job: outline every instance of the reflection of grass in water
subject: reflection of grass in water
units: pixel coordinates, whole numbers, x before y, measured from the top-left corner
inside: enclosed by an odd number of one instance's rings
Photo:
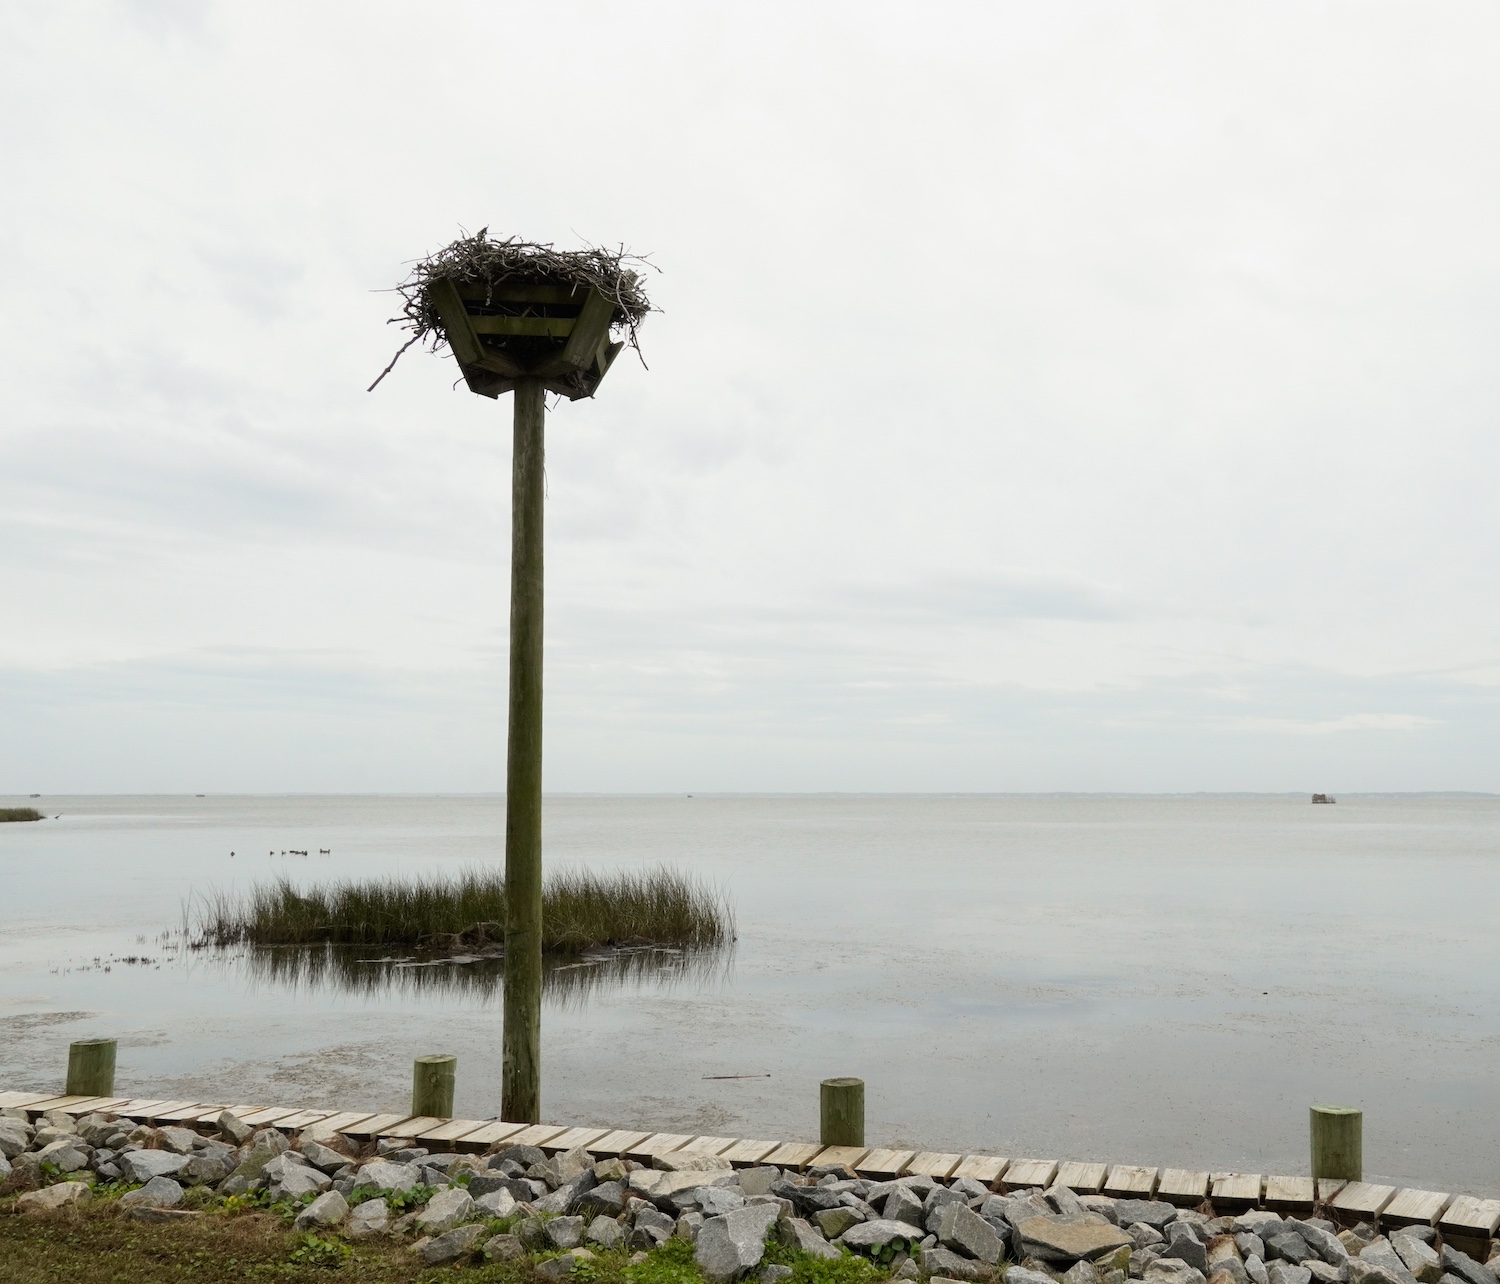
[[[327,946],[203,950],[198,957],[227,969],[241,970],[256,984],[293,990],[328,991],[375,999],[384,996],[458,998],[500,1002],[504,971],[503,959],[489,958],[462,964],[418,958],[378,958],[369,947]],[[641,948],[557,959],[543,967],[543,997],[552,1006],[575,1008],[610,990],[661,985],[712,985],[726,980],[732,961],[732,948],[688,950]]]

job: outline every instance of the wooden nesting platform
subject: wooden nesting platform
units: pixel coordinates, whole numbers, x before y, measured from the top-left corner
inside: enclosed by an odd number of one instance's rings
[[[530,1125],[497,1121],[246,1104],[122,1098],[91,1098],[20,1091],[0,1091],[0,1108],[19,1108],[34,1117],[56,1109],[74,1117],[98,1111],[154,1125],[211,1123],[226,1109],[247,1124],[293,1132],[317,1125],[362,1141],[392,1137],[434,1150],[484,1151],[497,1144],[534,1146],[550,1154],[581,1147],[601,1158],[616,1157],[645,1162],[671,1154],[713,1156],[739,1168],[767,1164],[796,1169],[841,1164],[873,1180],[919,1173],[943,1180],[967,1176],[999,1191],[1061,1184],[1079,1193],[1165,1201],[1189,1208],[1209,1199],[1223,1213],[1261,1207],[1297,1215],[1312,1212],[1316,1202],[1341,1222],[1370,1221],[1386,1229],[1417,1224],[1436,1226],[1447,1241],[1484,1261],[1500,1228],[1500,1200],[1366,1183],[1318,1182],[1309,1177],[1168,1169],[1123,1164],[847,1146],[669,1133],[561,1124]]]

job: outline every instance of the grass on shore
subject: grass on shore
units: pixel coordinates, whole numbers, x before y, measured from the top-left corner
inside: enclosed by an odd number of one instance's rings
[[[328,944],[441,948],[476,948],[503,943],[506,906],[505,880],[499,870],[469,869],[453,875],[341,882],[303,890],[284,877],[241,894],[211,893],[198,911],[189,931],[194,946]],[[543,950],[551,952],[577,952],[590,947],[634,943],[698,947],[724,946],[735,938],[733,913],[721,892],[696,879],[664,867],[646,871],[603,874],[579,870],[559,872],[546,880],[543,892]]]
[[[198,1218],[165,1224],[137,1222],[122,1216],[113,1200],[102,1199],[80,1208],[41,1215],[16,1215],[8,1200],[0,1201],[0,1284],[240,1284],[247,1279],[275,1280],[291,1284],[329,1284],[341,1278],[371,1284],[545,1284],[535,1269],[548,1254],[435,1268],[425,1267],[402,1240],[369,1240],[350,1245],[337,1235],[295,1232],[277,1212],[208,1209]],[[628,1264],[628,1250],[596,1251],[596,1259],[573,1277],[582,1284],[705,1284],[688,1242],[674,1238],[636,1265]],[[889,1273],[850,1255],[831,1262],[771,1244],[764,1260],[792,1268],[786,1284],[880,1284]]]
[[[39,821],[45,817],[38,810],[28,807],[14,807],[10,808],[0,808],[0,822],[14,822]]]

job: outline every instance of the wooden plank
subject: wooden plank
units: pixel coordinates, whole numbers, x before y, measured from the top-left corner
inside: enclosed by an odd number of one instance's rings
[[[85,1116],[89,1114],[107,1112],[118,1106],[126,1103],[129,1098],[107,1097],[95,1097],[86,1099],[66,1108],[65,1113],[79,1117]]]
[[[579,304],[586,293],[586,288],[532,283],[497,283],[493,285],[464,283],[456,286],[458,293],[468,305],[481,307],[495,303],[534,303]]]
[[[736,1144],[739,1139],[707,1136],[694,1138],[679,1148],[676,1153],[695,1154],[712,1157],[719,1156]]]
[[[1047,1187],[1052,1183],[1058,1168],[1058,1163],[1054,1160],[1022,1158],[1014,1160],[1006,1172],[1004,1182],[1006,1186],[1012,1188]]]
[[[290,1131],[299,1131],[320,1122],[324,1119],[330,1117],[335,1112],[324,1110],[304,1110],[278,1120],[275,1125],[278,1129]]]
[[[590,1127],[572,1127],[543,1145],[544,1151],[563,1153],[597,1140],[608,1133],[609,1129]]]
[[[572,317],[517,316],[468,316],[467,320],[474,335],[568,338],[572,333],[579,319]]]
[[[644,1132],[628,1130],[616,1130],[606,1134],[588,1146],[591,1153],[599,1155],[619,1157],[628,1157],[634,1147],[649,1139],[652,1134]]]
[[[924,1175],[939,1179],[945,1179],[954,1171],[962,1160],[962,1155],[937,1152],[919,1152],[905,1167],[905,1173],[915,1175]]]
[[[772,1141],[741,1140],[720,1156],[732,1165],[756,1166],[782,1143]]]
[[[1107,1175],[1107,1165],[1103,1163],[1094,1163],[1075,1161],[1061,1163],[1054,1181],[1078,1193],[1100,1194]]]
[[[346,1133],[352,1128],[378,1116],[364,1112],[343,1112],[327,1118],[319,1122],[319,1130]]]
[[[1251,1175],[1235,1173],[1219,1173],[1212,1176],[1212,1198],[1216,1204],[1222,1203],[1229,1211],[1244,1211],[1259,1204],[1262,1194],[1263,1178],[1260,1174]]]
[[[475,1132],[466,1135],[463,1140],[465,1149],[476,1145],[487,1147],[503,1142],[507,1144],[511,1137],[526,1129],[529,1125],[500,1121],[495,1121],[484,1126]]]
[[[225,1107],[202,1103],[195,1103],[190,1105],[156,1113],[153,1117],[160,1123],[183,1123],[194,1122],[210,1112],[216,1117]]]
[[[877,1149],[869,1151],[856,1167],[861,1174],[884,1179],[892,1178],[902,1173],[906,1164],[916,1157],[917,1152],[910,1150]]]
[[[355,1139],[369,1139],[379,1135],[383,1129],[399,1123],[410,1116],[400,1114],[377,1114],[356,1125],[344,1129],[345,1134]]]
[[[419,1135],[418,1140],[424,1143],[430,1142],[439,1143],[455,1143],[486,1126],[486,1120],[452,1120]]]
[[[67,1107],[81,1101],[93,1100],[93,1096],[76,1094],[52,1096],[27,1105],[24,1109],[29,1113],[42,1114],[55,1110],[66,1111]]]
[[[856,1146],[829,1146],[820,1151],[809,1163],[808,1167],[829,1167],[842,1166],[856,1170],[859,1163],[869,1152],[868,1148]]]
[[[132,1099],[116,1109],[115,1113],[123,1117],[134,1119],[145,1119],[151,1109],[165,1106],[171,1106],[170,1102],[153,1099]]]
[[[255,1128],[267,1127],[274,1124],[279,1120],[293,1115],[299,1112],[295,1108],[279,1107],[269,1107],[241,1117],[241,1121],[248,1126]]]
[[[213,1124],[227,1107],[223,1105],[208,1105],[201,1108],[194,1108],[183,1113],[180,1117],[180,1122],[187,1124]]]
[[[560,365],[576,370],[584,370],[593,365],[601,348],[609,339],[610,328],[616,304],[596,288],[589,291],[564,350],[557,359]]]
[[[0,1094],[0,1109],[22,1109],[37,1101],[49,1100],[54,1094],[11,1091]]]
[[[1313,1178],[1275,1175],[1265,1177],[1264,1204],[1267,1209],[1280,1212],[1291,1211],[1311,1211],[1315,1202]]]
[[[952,1174],[952,1179],[966,1177],[990,1186],[1001,1177],[1010,1162],[1007,1158],[984,1155],[969,1155],[964,1158]]]
[[[785,1168],[803,1168],[824,1147],[815,1143],[784,1143],[774,1151],[765,1157],[763,1163]]]
[[[1401,1189],[1380,1214],[1382,1227],[1421,1225],[1435,1226],[1441,1215],[1453,1198],[1450,1193],[1411,1189]]]
[[[1195,1205],[1207,1197],[1210,1179],[1210,1173],[1189,1170],[1167,1169],[1161,1173],[1158,1184],[1157,1199],[1180,1206]]]
[[[448,1119],[432,1116],[413,1116],[381,1129],[378,1135],[382,1138],[392,1138],[402,1140],[413,1139],[421,1133],[442,1125]]]
[[[537,1124],[526,1128],[507,1139],[507,1145],[526,1145],[540,1147],[553,1138],[568,1130],[566,1125]]]
[[[632,1149],[630,1156],[643,1162],[648,1161],[658,1155],[665,1155],[680,1148],[694,1138],[690,1135],[657,1133],[653,1135],[644,1142],[639,1144]]]
[[[1500,1228],[1500,1200],[1486,1199],[1470,1196],[1459,1196],[1452,1201],[1440,1218],[1439,1225],[1445,1236],[1448,1232],[1473,1238],[1493,1236]]]
[[[1150,1198],[1156,1190],[1158,1170],[1153,1167],[1126,1165],[1113,1165],[1106,1178],[1103,1193],[1111,1197],[1134,1198]]]
[[[166,1114],[197,1104],[184,1101],[164,1101],[156,1103],[144,1103],[138,1106],[134,1103],[129,1103],[136,1108],[130,1111],[128,1117],[154,1124],[161,1122]],[[116,1112],[124,1115],[125,1111]]]
[[[452,281],[445,277],[430,280],[427,284],[427,296],[438,313],[448,343],[456,358],[463,364],[478,364],[486,354],[470,324],[466,308]]]
[[[1396,1193],[1396,1187],[1362,1182],[1351,1182],[1346,1185],[1330,1203],[1331,1208],[1340,1220],[1348,1219],[1352,1222],[1363,1220],[1374,1222]]]

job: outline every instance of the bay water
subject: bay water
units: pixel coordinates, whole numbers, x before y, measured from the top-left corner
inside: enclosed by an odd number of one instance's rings
[[[671,865],[722,886],[738,918],[735,948],[701,967],[668,956],[623,978],[550,987],[544,1009],[544,1119],[755,1139],[816,1139],[819,1079],[844,1074],[865,1078],[870,1144],[1268,1173],[1307,1171],[1307,1106],[1318,1100],[1363,1107],[1367,1178],[1500,1195],[1500,798],[1488,796],[1340,796],[1335,806],[1311,806],[1307,796],[676,796],[548,796],[543,844],[548,865],[613,869]],[[119,1092],[210,1101],[400,1110],[408,1100],[412,1057],[439,1051],[458,1055],[457,1112],[481,1119],[498,1111],[501,1014],[494,980],[373,970],[369,984],[258,963],[254,952],[185,952],[180,927],[197,898],[283,874],[304,883],[503,863],[504,798],[471,796],[0,798],[47,811],[46,822],[0,824],[0,1088],[60,1089],[70,1040],[105,1035],[119,1038]]]

